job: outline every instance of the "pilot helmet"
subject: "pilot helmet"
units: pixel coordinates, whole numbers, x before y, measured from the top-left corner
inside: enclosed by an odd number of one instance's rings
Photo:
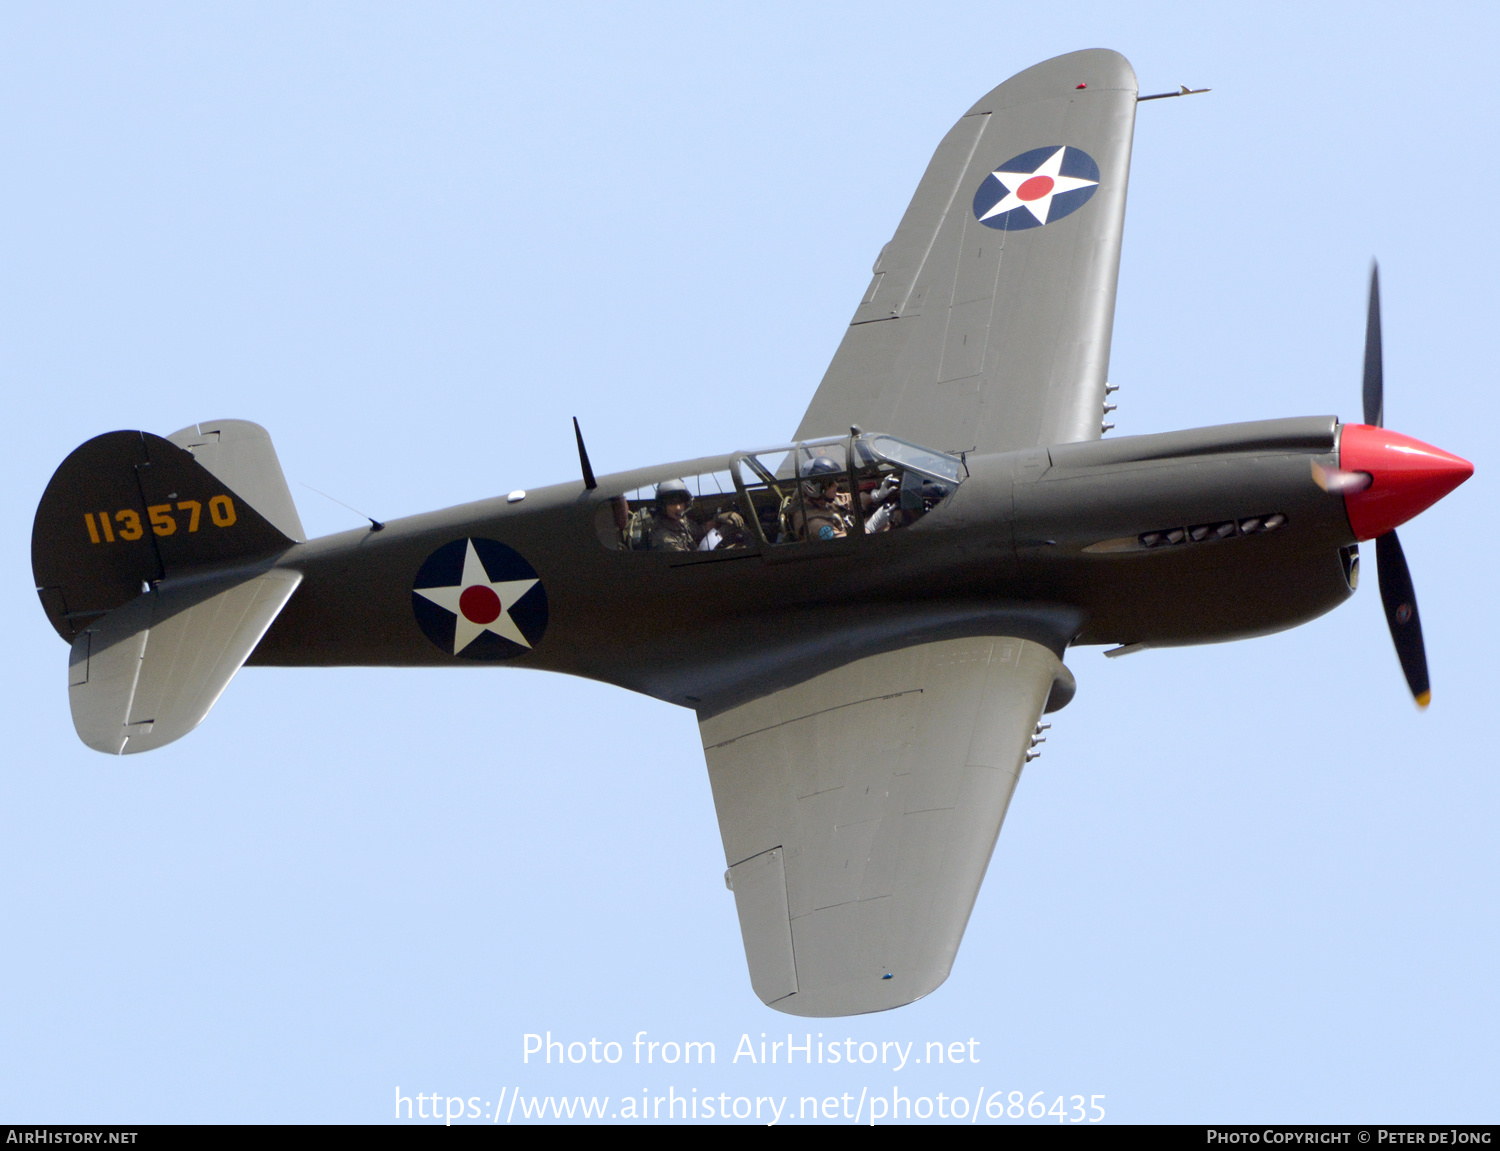
[[[692,497],[690,490],[682,479],[669,479],[658,484],[655,493],[655,502],[658,509],[663,509],[670,503],[691,503]]]
[[[836,482],[846,471],[834,460],[827,456],[819,456],[811,460],[802,471],[804,497],[811,499],[822,498],[828,485]],[[808,477],[827,477],[822,479],[812,480]]]

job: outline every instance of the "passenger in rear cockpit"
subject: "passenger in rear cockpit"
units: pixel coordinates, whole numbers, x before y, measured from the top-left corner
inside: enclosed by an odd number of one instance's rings
[[[639,511],[640,522],[632,536],[640,539],[640,545],[644,550],[667,551],[694,551],[698,546],[698,535],[688,515],[692,502],[691,492],[681,479],[665,480],[657,486],[653,508]]]

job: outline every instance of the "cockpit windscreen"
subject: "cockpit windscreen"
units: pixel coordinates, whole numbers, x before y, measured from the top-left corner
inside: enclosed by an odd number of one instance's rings
[[[916,523],[955,490],[966,474],[963,459],[880,433],[858,433],[739,453],[730,458],[728,470],[696,475],[667,477],[612,498],[599,510],[598,533],[606,547],[637,551],[712,552],[846,539],[898,530]]]

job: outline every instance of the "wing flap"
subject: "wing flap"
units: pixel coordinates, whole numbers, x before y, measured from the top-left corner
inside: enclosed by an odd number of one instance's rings
[[[735,896],[753,989],[763,1002],[774,1003],[798,991],[782,849],[778,847],[745,860],[729,869],[729,882]]]
[[[988,121],[987,113],[963,117],[946,135],[934,155],[892,240],[884,246],[872,269],[874,279],[852,321],[854,325],[901,316],[915,302],[914,312],[920,312],[920,301],[911,301],[911,293],[937,239],[941,224],[950,211],[974,151]]]
[[[302,580],[299,572],[273,569],[259,574],[240,572],[193,580],[163,582],[151,591],[95,620],[73,642],[69,664],[69,700],[77,734],[87,746],[109,754],[128,754],[149,750],[181,738],[201,722]]]
[[[947,977],[1038,719],[1061,663],[1048,648],[1023,639],[984,637],[925,644],[861,660],[702,721],[700,727],[754,986],[762,1000],[793,1015],[851,1015],[898,1006],[928,993]],[[762,897],[743,896],[735,867],[774,857],[780,860],[791,939],[791,978],[774,983],[766,955],[781,955],[782,928]]]

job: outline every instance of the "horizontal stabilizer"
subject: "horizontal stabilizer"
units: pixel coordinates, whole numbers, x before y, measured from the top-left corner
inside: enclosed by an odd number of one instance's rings
[[[301,582],[300,572],[274,569],[257,574],[241,569],[198,578],[163,581],[146,594],[92,621],[73,641],[69,664],[69,699],[75,727],[85,745],[108,754],[129,754],[153,749],[181,738],[201,722]]]

